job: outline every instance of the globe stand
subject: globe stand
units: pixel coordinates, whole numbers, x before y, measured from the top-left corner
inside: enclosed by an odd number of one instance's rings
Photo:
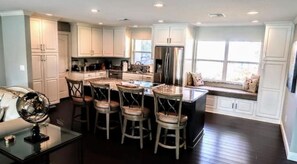
[[[38,124],[37,123],[33,126],[32,131],[32,135],[24,138],[24,140],[30,143],[38,143],[43,142],[49,140],[49,136],[45,135],[41,133],[40,134],[40,129]]]

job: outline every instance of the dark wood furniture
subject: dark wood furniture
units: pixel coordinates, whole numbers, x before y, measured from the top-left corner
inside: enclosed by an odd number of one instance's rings
[[[83,163],[82,136],[81,134],[76,132],[72,131],[50,124],[41,125],[40,131],[44,134],[49,136],[49,140],[41,143],[37,143],[33,144],[25,141],[24,138],[31,135],[31,127],[11,134],[15,136],[15,142],[7,144],[3,138],[5,136],[1,136],[0,143],[0,153],[17,162],[18,163],[49,163],[50,161],[44,162],[44,158],[49,160],[49,154],[68,145],[73,143],[78,142],[79,146],[78,153],[78,157],[79,163]]]

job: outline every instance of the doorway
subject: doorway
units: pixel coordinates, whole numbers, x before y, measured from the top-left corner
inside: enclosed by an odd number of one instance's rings
[[[59,32],[58,37],[59,55],[59,95],[60,99],[68,97],[68,90],[66,81],[65,76],[67,76],[69,69],[69,55],[70,45],[69,47],[70,39],[70,33],[64,32]]]

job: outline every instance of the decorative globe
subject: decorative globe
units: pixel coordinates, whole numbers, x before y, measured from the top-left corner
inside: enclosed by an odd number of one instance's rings
[[[49,106],[50,104],[48,98],[44,95],[40,93],[36,92],[28,92],[23,96],[18,99],[16,105],[17,111],[22,119],[23,119],[28,122],[33,123],[39,123],[45,121],[48,117]]]

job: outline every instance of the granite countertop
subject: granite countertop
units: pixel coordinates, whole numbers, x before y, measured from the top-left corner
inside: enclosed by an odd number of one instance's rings
[[[191,103],[197,100],[204,95],[207,94],[208,91],[204,90],[188,88],[184,87],[170,85],[158,84],[149,82],[141,81],[134,81],[130,82],[130,83],[141,86],[145,88],[145,95],[153,97],[153,94],[152,89],[156,89],[161,92],[164,92],[174,94],[183,93],[183,102],[187,102]],[[111,88],[111,90],[117,90],[117,88],[116,84],[120,84],[124,81],[119,79],[105,78],[99,78],[95,79],[89,80],[85,82],[85,85],[89,85],[89,81],[91,81],[97,83],[109,83]]]

